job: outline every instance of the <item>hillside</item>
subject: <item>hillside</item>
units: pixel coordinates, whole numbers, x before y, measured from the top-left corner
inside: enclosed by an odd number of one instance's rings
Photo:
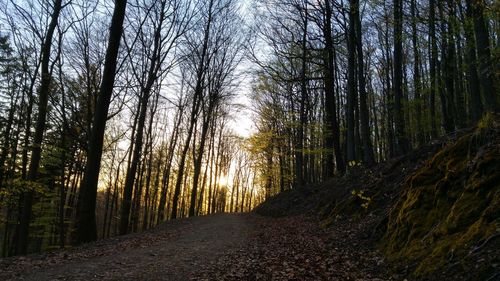
[[[438,280],[445,277],[455,280],[498,280],[500,273],[499,263],[500,255],[500,161],[500,119],[489,116],[482,120],[476,128],[463,130],[431,143],[409,154],[368,169],[356,167],[346,177],[334,179],[316,186],[286,192],[269,200],[256,209],[259,214],[273,216],[287,216],[304,213],[319,217],[322,226],[328,229],[349,229],[360,241],[367,240],[366,244],[383,252],[395,275],[420,280]]]

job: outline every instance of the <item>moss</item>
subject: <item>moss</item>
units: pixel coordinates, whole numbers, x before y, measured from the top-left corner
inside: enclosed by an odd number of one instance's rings
[[[477,128],[481,130],[481,129],[485,129],[490,128],[494,126],[495,119],[492,113],[491,112],[487,112],[479,121],[477,125]]]
[[[390,261],[409,261],[415,264],[414,275],[418,277],[427,276],[449,263],[458,261],[469,253],[473,246],[499,232],[500,194],[500,160],[500,142],[495,128],[496,122],[485,117],[482,124],[474,131],[460,138],[455,143],[450,143],[405,181],[402,195],[390,214],[386,233],[382,242],[382,248]]]
[[[321,215],[322,219],[320,225],[321,227],[326,228],[332,225],[336,221],[346,215],[355,220],[362,218],[366,214],[368,210],[369,206],[365,207],[363,206],[367,202],[355,195],[353,195],[339,202],[335,202],[329,205],[322,211]]]

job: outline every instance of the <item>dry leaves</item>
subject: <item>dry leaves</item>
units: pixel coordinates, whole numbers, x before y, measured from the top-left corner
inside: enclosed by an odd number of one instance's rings
[[[219,259],[212,263],[204,266],[193,279],[198,280],[387,280],[387,278],[377,279],[386,275],[382,266],[382,260],[375,252],[364,249],[345,235],[332,230],[326,231],[319,228],[317,223],[303,216],[276,218],[272,219],[259,217],[254,218],[255,229],[251,235],[248,244],[243,246],[239,249],[229,251]]]

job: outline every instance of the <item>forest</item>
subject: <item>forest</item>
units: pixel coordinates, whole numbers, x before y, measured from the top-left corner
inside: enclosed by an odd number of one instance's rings
[[[437,143],[473,164],[492,150],[493,164],[498,166],[498,128],[500,105],[500,2],[490,0],[63,0],[0,0],[0,250],[3,257],[49,252],[130,233],[138,233],[188,218],[215,214],[251,212],[292,191],[307,194],[329,181],[333,186],[351,178],[346,185],[363,180],[392,161],[421,153],[415,164],[435,155],[428,165],[440,170],[437,160],[442,151],[421,149]],[[497,206],[474,239],[487,243],[498,236],[498,214],[498,172],[483,165],[463,164],[480,174],[490,174],[486,203]],[[483,131],[475,143],[484,150],[469,147],[468,153],[444,147],[469,132],[473,127]],[[345,194],[355,197],[366,210],[377,194],[360,185]],[[460,161],[443,155],[443,178],[450,179],[449,171],[461,171]],[[404,176],[420,167],[395,164]],[[397,203],[401,220],[407,204]],[[398,227],[389,214],[388,231]],[[403,243],[398,234],[386,235]],[[396,198],[410,198],[410,190]],[[473,143],[477,137],[464,136]],[[493,277],[500,276],[496,266]]]

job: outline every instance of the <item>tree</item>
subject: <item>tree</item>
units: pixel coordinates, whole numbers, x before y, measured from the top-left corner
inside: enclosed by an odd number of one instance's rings
[[[235,78],[236,67],[242,60],[241,52],[243,48],[244,36],[237,36],[241,31],[242,22],[237,13],[235,2],[227,1],[223,10],[219,11],[219,17],[215,19],[215,24],[211,31],[213,32],[208,57],[205,68],[206,68],[204,93],[202,96],[201,117],[201,129],[199,138],[200,140],[195,152],[193,162],[193,181],[188,216],[194,216],[196,212],[197,198],[199,195],[199,187],[203,156],[205,155],[206,146],[210,125],[217,116],[218,112],[231,97],[231,92]],[[211,138],[216,137],[212,135]]]
[[[186,158],[190,145],[193,134],[194,127],[198,117],[200,108],[204,85],[205,70],[211,29],[213,24],[213,16],[215,12],[215,9],[220,8],[216,5],[219,3],[214,3],[215,0],[210,0],[206,12],[206,17],[204,23],[204,30],[201,48],[201,52],[197,62],[195,81],[192,104],[187,134],[187,139],[186,139],[182,150],[181,155],[173,198],[172,211],[172,217],[173,219],[177,218],[178,212],[178,206],[181,188],[185,170]]]
[[[8,113],[7,116],[1,116],[6,119],[0,128],[2,132],[2,149],[0,155],[0,191],[2,190],[6,169],[5,165],[6,163],[11,144],[12,131],[13,131],[15,113],[19,98],[19,90],[15,76],[20,73],[19,65],[15,63],[16,58],[13,55],[13,50],[10,44],[9,37],[0,35],[0,72],[1,78],[0,82],[2,86],[1,88],[6,90],[1,92],[1,96],[6,95],[5,97],[10,100],[10,104],[7,105],[5,109]],[[3,110],[3,103],[1,107]]]
[[[470,105],[471,120],[473,124],[479,121],[483,113],[483,106],[481,98],[481,92],[478,73],[477,68],[477,59],[473,26],[474,17],[470,5],[470,1],[467,1],[466,16],[464,22],[464,30],[466,41],[466,54],[468,63],[467,64],[467,72],[468,88],[470,99]]]
[[[403,36],[402,32],[403,18],[403,9],[401,0],[394,0],[394,110],[395,120],[396,142],[397,154],[405,154],[409,149],[409,143],[406,134],[403,107],[402,101],[403,97],[403,71],[402,46]]]
[[[334,50],[331,26],[332,26],[332,9],[329,0],[326,0],[324,10],[324,20],[323,34],[325,42],[325,76],[324,80],[325,90],[325,114],[326,122],[325,147],[327,150],[325,174],[326,177],[333,175],[333,159],[335,154],[336,168],[339,173],[344,173],[346,168],[340,145],[340,132],[338,119],[336,111],[336,100],[334,88],[335,79],[334,74]],[[334,153],[330,152],[333,150]]]
[[[77,210],[75,222],[75,242],[78,243],[93,241],[97,239],[97,228],[95,218],[96,194],[103,146],[104,132],[116,74],[118,53],[122,34],[127,0],[116,0],[111,21],[110,31],[108,45],[106,52],[103,75],[95,110],[89,142],[87,161],[78,199]]]
[[[363,150],[363,160],[367,166],[374,165],[374,160],[369,121],[369,113],[367,103],[367,98],[363,54],[362,35],[361,22],[359,12],[359,0],[351,0],[351,9],[354,9],[351,13],[354,19],[356,38],[356,52],[358,64],[357,65],[358,86],[359,92],[359,110],[361,134]]]
[[[499,109],[498,90],[495,84],[495,78],[496,72],[494,69],[491,59],[491,53],[489,40],[489,30],[484,18],[484,8],[485,4],[484,0],[467,0],[467,9],[471,11],[469,12],[473,19],[474,25],[474,30],[477,53],[478,53],[479,73],[481,90],[485,103],[485,109],[488,111],[497,112]]]
[[[348,65],[347,84],[347,101],[346,118],[347,134],[346,138],[347,156],[347,161],[352,164],[352,162],[357,160],[355,141],[355,133],[357,126],[356,127],[355,113],[358,103],[356,76],[356,67],[355,63],[356,59],[356,23],[355,10],[358,8],[354,5],[356,1],[350,1],[349,18],[349,24],[347,32]]]
[[[412,35],[411,35],[413,54],[413,73],[414,76],[413,81],[413,85],[414,97],[416,106],[415,107],[417,138],[417,144],[421,146],[424,142],[424,136],[422,120],[422,102],[421,95],[422,89],[421,74],[420,65],[421,63],[420,58],[420,54],[418,38],[417,31],[417,0],[411,0],[411,19]]]
[[[48,97],[52,78],[52,72],[49,68],[53,35],[54,35],[58,22],[58,19],[62,9],[63,9],[62,0],[55,0],[50,20],[42,47],[41,70],[41,81],[39,93],[38,112],[37,119],[32,147],[32,153],[27,178],[27,182],[33,182],[37,179],[41,156],[41,149],[46,123]],[[28,185],[25,193],[21,195],[23,204],[19,225],[19,237],[17,243],[17,254],[26,254],[28,249],[29,227],[31,219],[34,190]]]
[[[129,218],[133,187],[136,178],[138,165],[141,158],[141,153],[143,149],[143,136],[149,100],[155,84],[158,83],[158,79],[171,69],[173,62],[166,64],[166,60],[175,46],[177,41],[185,31],[189,23],[187,14],[187,8],[183,6],[183,1],[169,1],[164,0],[157,2],[153,2],[152,7],[141,7],[137,4],[146,16],[145,22],[153,26],[152,34],[152,38],[148,38],[148,27],[141,22],[136,33],[140,41],[140,45],[138,57],[138,61],[131,61],[130,65],[134,76],[139,86],[138,92],[139,104],[137,113],[138,117],[133,143],[133,150],[130,165],[127,171],[124,189],[121,212],[120,233],[124,234],[128,232]],[[151,120],[154,116],[150,116]]]

